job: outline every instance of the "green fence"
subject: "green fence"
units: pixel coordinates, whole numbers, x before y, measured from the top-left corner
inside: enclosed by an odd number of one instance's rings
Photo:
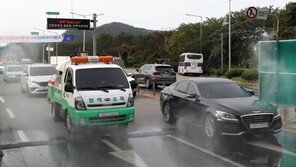
[[[276,51],[276,41],[263,41],[259,42],[259,94],[260,100],[266,101],[271,103],[276,104],[294,107],[296,106],[296,40],[284,40],[279,42],[279,47],[278,58]]]

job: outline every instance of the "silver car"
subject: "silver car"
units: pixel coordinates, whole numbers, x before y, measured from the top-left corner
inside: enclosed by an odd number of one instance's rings
[[[5,82],[18,81],[19,81],[20,78],[22,74],[23,68],[23,66],[21,65],[8,65],[4,67],[6,68],[5,69],[3,75],[3,79]]]
[[[34,94],[47,94],[47,88],[48,82],[54,73],[55,75],[57,71],[54,66],[53,66],[49,64],[31,64],[33,65],[29,65],[25,66],[23,73],[21,77],[20,83],[21,89],[23,93],[26,92],[28,96],[30,96]]]

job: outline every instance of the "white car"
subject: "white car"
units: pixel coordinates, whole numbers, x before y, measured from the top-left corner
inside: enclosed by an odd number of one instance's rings
[[[23,66],[21,65],[8,65],[4,67],[6,68],[5,69],[3,75],[3,80],[6,82],[15,81],[19,81],[20,78],[22,74],[23,68]]]
[[[34,94],[47,94],[48,90],[47,91],[48,81],[51,79],[52,75],[56,74],[57,71],[56,70],[54,66],[49,64],[31,64],[33,65],[29,65],[25,66],[23,73],[21,77],[20,82],[21,89],[23,93],[26,92],[28,96],[30,96]]]

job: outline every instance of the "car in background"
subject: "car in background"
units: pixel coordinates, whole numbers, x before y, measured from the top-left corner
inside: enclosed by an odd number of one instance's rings
[[[18,81],[19,81],[22,74],[23,68],[23,66],[21,65],[6,65],[5,68],[3,75],[3,79],[5,82]]]
[[[156,85],[169,85],[175,82],[176,82],[176,74],[173,69],[170,65],[162,64],[145,64],[138,69],[137,68],[136,73],[134,73],[132,77],[140,84],[145,84],[146,89],[147,88],[151,88],[153,84],[154,81]]]
[[[281,117],[278,107],[266,102],[260,101],[253,94],[231,80],[219,78],[198,78],[194,79],[179,81],[163,89],[160,96],[160,106],[163,116],[165,122],[174,124],[177,119],[181,118],[198,126],[202,127],[207,137],[211,138],[222,135],[241,135],[245,133],[262,134],[272,134],[280,132],[282,126]]]
[[[5,65],[1,62],[0,63],[0,74],[3,74],[5,69]]]
[[[47,64],[34,64],[30,65],[26,65],[23,72],[21,77],[20,82],[21,89],[24,94],[25,91],[28,96],[32,96],[34,94],[47,94],[48,90],[47,88],[48,84],[48,81],[51,79],[52,75],[56,74],[58,72],[57,71],[53,65]]]

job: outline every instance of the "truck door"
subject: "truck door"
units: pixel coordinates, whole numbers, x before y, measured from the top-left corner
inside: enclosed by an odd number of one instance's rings
[[[66,73],[64,75],[62,87],[62,94],[63,100],[64,98],[67,102],[69,106],[74,107],[75,107],[74,100],[74,93],[69,92],[65,92],[65,84],[68,83],[72,84],[74,87],[73,71],[70,67],[68,69],[67,67]]]

